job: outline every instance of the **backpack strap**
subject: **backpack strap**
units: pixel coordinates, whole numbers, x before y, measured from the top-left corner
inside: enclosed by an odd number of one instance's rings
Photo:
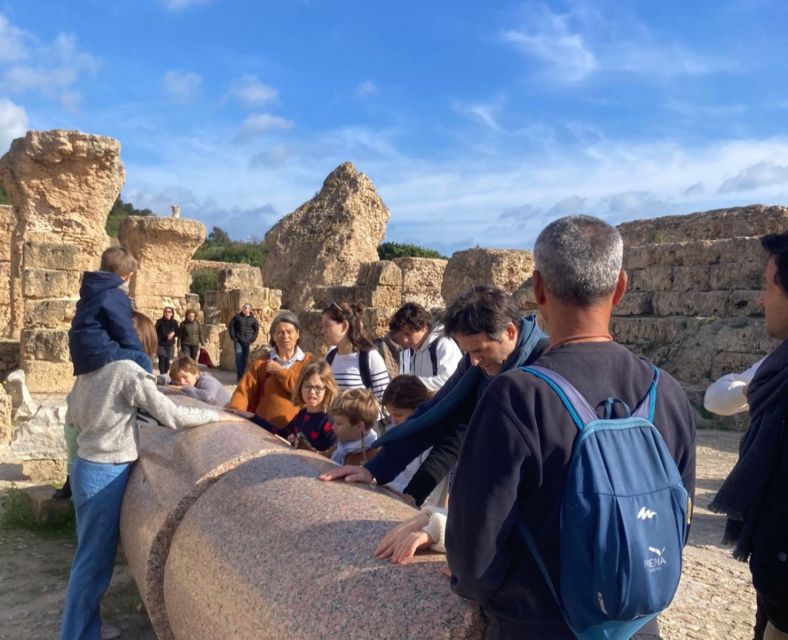
[[[553,370],[538,366],[519,367],[523,371],[528,372],[547,383],[557,394],[568,411],[579,430],[582,431],[588,423],[598,419],[596,412],[582,395],[562,376]]]
[[[358,355],[360,376],[365,388],[370,389],[373,387],[370,369],[370,352],[365,350],[361,350]]]
[[[438,358],[437,353],[438,343],[441,338],[436,338],[429,346],[429,350],[430,358],[432,366],[433,376],[436,376],[438,373]]]
[[[336,348],[332,349],[327,353],[325,357],[325,361],[330,365],[332,365],[338,350]]]
[[[660,376],[660,370],[652,364],[654,375],[652,382],[646,395],[631,415],[644,418],[653,423],[653,419],[655,411],[657,386]]]

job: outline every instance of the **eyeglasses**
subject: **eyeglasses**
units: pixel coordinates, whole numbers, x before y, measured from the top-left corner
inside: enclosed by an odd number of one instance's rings
[[[317,394],[320,394],[324,392],[326,388],[325,386],[303,385],[302,389],[308,393],[313,392]]]
[[[341,314],[343,311],[342,307],[336,302],[334,301],[332,301],[329,306],[329,307],[333,307],[340,311]]]

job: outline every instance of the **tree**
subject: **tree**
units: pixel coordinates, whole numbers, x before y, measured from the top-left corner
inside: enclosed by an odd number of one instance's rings
[[[132,215],[145,216],[155,215],[150,209],[136,209],[132,204],[124,202],[119,196],[111,209],[108,216],[105,227],[106,233],[112,237],[117,237],[123,220]]]
[[[419,246],[414,244],[405,244],[390,242],[383,242],[378,247],[378,255],[380,260],[391,260],[402,257],[419,257],[428,258],[447,259],[442,255],[437,251]]]
[[[248,264],[254,266],[263,267],[267,251],[264,242],[256,239],[252,239],[248,241],[235,241],[230,238],[228,233],[219,227],[214,226],[203,245],[194,253],[194,259]]]

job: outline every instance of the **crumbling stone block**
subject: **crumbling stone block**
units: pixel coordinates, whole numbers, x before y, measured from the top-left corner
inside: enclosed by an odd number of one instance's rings
[[[217,275],[217,282],[219,290],[228,291],[235,289],[250,289],[263,287],[263,280],[260,268],[249,265],[243,265],[239,264],[234,267],[220,270]]]
[[[14,435],[14,431],[12,417],[13,411],[12,400],[11,396],[7,394],[4,388],[0,384],[0,444],[7,444],[11,442]]]
[[[85,266],[80,245],[27,240],[24,245],[24,264],[26,268],[31,269],[68,270],[79,271]]]
[[[401,289],[402,275],[401,271],[397,265],[390,261],[378,261],[363,264],[360,269],[356,289],[356,301],[361,303],[368,307],[392,308],[397,309],[402,303]]]
[[[25,326],[30,328],[37,327],[48,327],[69,326],[74,317],[77,300],[73,299],[46,299],[42,300],[34,300],[26,301],[24,314]]]
[[[384,238],[389,211],[378,195],[370,179],[357,171],[350,162],[338,166],[326,179],[319,193],[292,213],[283,218],[267,232],[265,238],[268,254],[265,265],[264,281],[270,287],[281,289],[284,293],[283,303],[286,307],[299,309],[312,307],[311,292],[314,287],[355,284],[361,263],[378,261],[377,246]]]
[[[532,275],[534,268],[533,255],[532,251],[477,248],[455,252],[446,264],[441,292],[446,305],[475,285],[490,284],[500,287],[513,294]]]
[[[23,365],[29,389],[34,392],[51,393],[68,393],[73,386],[73,366],[71,362],[52,362],[40,360],[23,360]]]
[[[446,306],[441,291],[444,274],[448,261],[443,259],[406,257],[398,258],[393,261],[400,269],[402,273],[402,296],[403,302],[414,302],[421,305],[427,309],[440,309]]]
[[[67,329],[24,329],[22,333],[22,346],[26,358],[33,360],[44,360],[59,363],[70,363],[70,358]]]
[[[77,297],[80,287],[82,274],[80,272],[43,269],[25,269],[23,276],[23,293],[26,298],[42,299],[46,298]]]

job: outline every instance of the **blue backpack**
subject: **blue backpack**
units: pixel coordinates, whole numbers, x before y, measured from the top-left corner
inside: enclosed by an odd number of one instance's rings
[[[655,366],[653,381],[645,398],[633,412],[620,399],[610,398],[605,402],[605,418],[599,418],[596,412],[568,381],[552,370],[532,365],[521,369],[545,381],[556,392],[578,428],[563,494],[560,516],[560,594],[553,583],[526,524],[520,523],[522,533],[568,625],[579,640],[627,640],[671,602],[678,587],[682,566],[682,551],[687,538],[690,513],[690,503],[678,469],[661,436],[653,424],[659,370]],[[612,418],[615,404],[622,405],[628,417]]]

